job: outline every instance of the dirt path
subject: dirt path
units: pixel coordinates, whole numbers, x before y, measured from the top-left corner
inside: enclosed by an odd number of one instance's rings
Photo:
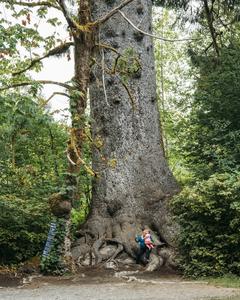
[[[189,300],[212,299],[229,299],[234,296],[234,300],[240,300],[240,289],[222,288],[209,285],[205,283],[185,281],[176,276],[166,277],[160,277],[155,274],[140,273],[118,272],[119,273],[87,274],[71,277],[58,278],[50,277],[44,277],[38,278],[27,284],[20,287],[8,288],[0,288],[0,299],[3,300]]]

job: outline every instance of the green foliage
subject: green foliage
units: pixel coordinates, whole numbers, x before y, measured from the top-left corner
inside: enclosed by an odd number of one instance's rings
[[[0,195],[0,225],[1,223],[0,232],[0,264],[18,263],[36,255],[39,255],[42,251],[48,228],[48,223],[50,218],[47,205],[46,200],[42,199],[38,199],[31,197],[22,199],[12,194]]]
[[[5,93],[0,96],[0,100],[2,109],[0,113],[0,164],[1,168],[0,181],[1,194],[0,197],[0,206],[1,210],[0,219],[1,228],[0,233],[0,264],[7,264],[18,263],[28,259],[33,256],[41,254],[46,239],[50,218],[49,207],[47,201],[48,196],[54,192],[58,191],[59,187],[63,185],[64,181],[63,170],[66,170],[66,161],[64,152],[67,135],[65,129],[60,125],[55,123],[47,114],[38,103],[36,96],[29,94],[24,94],[15,93]]]
[[[207,29],[205,16],[203,13],[193,36],[200,38],[204,35],[204,41],[193,43],[189,47],[189,59],[184,54],[184,47],[161,44],[157,44],[156,52],[159,83],[158,88],[166,152],[174,173],[182,186],[182,192],[175,197],[171,205],[177,221],[180,225],[180,233],[178,238],[179,252],[179,264],[185,274],[189,276],[218,276],[230,273],[240,276],[240,263],[238,252],[240,245],[239,231],[240,213],[239,209],[240,205],[239,193],[240,183],[240,165],[239,141],[240,125],[239,118],[240,108],[239,104],[240,90],[239,82],[240,66],[239,27],[235,26],[222,29],[221,43],[219,42],[220,54],[218,58],[211,47],[206,53],[205,49],[211,44],[211,36]],[[156,27],[158,33],[167,37],[176,38],[177,28],[173,33],[168,20],[168,13],[164,12]],[[229,15],[223,17],[230,22],[233,13],[229,11]],[[220,30],[221,25],[215,21],[216,31]]]
[[[72,226],[76,228],[86,220],[86,216],[88,212],[89,207],[86,204],[85,209],[76,210],[78,209],[73,208],[71,212],[71,216]],[[74,229],[73,232],[74,234]]]
[[[240,248],[239,230],[240,220],[240,174],[239,169],[240,157],[239,152],[240,146],[239,141],[240,125],[238,116],[240,112],[239,100],[240,90],[238,78],[240,69],[239,60],[239,45],[233,45],[221,48],[221,57],[217,60],[212,56],[196,57],[194,64],[198,66],[200,76],[199,76],[190,114],[182,133],[182,149],[186,164],[193,174],[190,183],[184,187],[180,195],[175,198],[172,204],[174,212],[181,227],[179,239],[179,248],[181,256],[181,264],[186,275],[196,276],[217,276],[229,273],[240,275],[240,262],[237,249]]]
[[[9,3],[1,4],[0,21],[0,74],[1,76],[0,81],[6,84],[20,82],[27,78],[31,80],[26,74],[19,75],[14,77],[9,76],[13,72],[17,72],[27,67],[32,60],[40,56],[54,47],[58,43],[62,42],[54,27],[61,24],[58,18],[47,18],[49,8],[45,6],[41,6],[37,8],[26,6],[27,7],[13,5],[10,0]],[[49,25],[48,35],[47,35],[39,30],[39,25],[42,19],[46,18]],[[42,68],[42,63],[38,64],[35,64],[32,69],[38,71]]]
[[[238,170],[240,166],[240,144],[239,140],[240,130],[240,125],[239,118],[240,108],[239,99],[240,95],[239,72],[240,72],[239,53],[240,46],[237,44],[221,49],[222,54],[221,57],[217,62],[213,57],[198,57],[198,67],[200,71],[200,76],[197,81],[197,89],[195,93],[190,117],[186,125],[185,134],[186,142],[184,142],[183,147],[187,161],[197,176],[204,179],[216,172],[228,172],[232,170]]]
[[[116,63],[117,63],[116,67],[116,71],[120,76],[124,83],[127,83],[131,78],[135,78],[136,77],[141,76],[141,67],[140,60],[139,56],[133,48],[127,48],[122,55],[117,59]]]
[[[82,195],[78,208],[73,208],[71,212],[71,226],[72,238],[75,239],[76,237],[76,233],[78,230],[81,224],[82,224],[85,222],[89,212],[90,204]]]
[[[92,177],[86,170],[83,166],[80,168],[80,172],[78,176],[79,186],[78,184],[79,199],[75,200],[73,204],[73,209],[72,207],[71,215],[72,229],[71,229],[73,237],[74,238],[76,230],[80,228],[78,227],[85,222],[90,210],[90,204],[92,193]],[[85,140],[83,144],[82,151],[82,155],[85,162],[89,165],[91,165],[91,150],[92,144],[89,140]],[[86,134],[90,136],[90,128],[86,128]]]
[[[238,252],[240,245],[240,201],[239,197],[240,189],[240,172],[233,174],[226,173],[213,175],[207,180],[199,181],[192,187],[185,187],[180,195],[176,196],[172,203],[173,212],[177,216],[177,220],[181,226],[181,230],[179,238],[179,250],[182,257],[182,266],[186,275],[196,276],[217,276],[229,273],[240,275],[240,262]]]
[[[190,1],[191,0],[154,0],[153,3],[158,6],[158,5],[161,6],[175,8],[183,8],[181,7],[185,8],[187,7]]]
[[[190,183],[184,187],[180,195],[176,197],[172,204],[174,212],[181,227],[179,242],[179,248],[181,256],[181,264],[186,275],[197,276],[217,276],[229,273],[240,275],[240,261],[237,253],[240,246],[239,232],[240,218],[240,202],[239,195],[240,181],[239,164],[240,160],[239,151],[240,147],[239,140],[240,124],[237,116],[240,112],[239,100],[240,92],[238,78],[240,67],[238,60],[239,51],[234,47],[222,49],[222,56],[217,62],[211,57],[199,59],[200,76],[197,81],[197,86],[191,111],[185,127],[182,127],[182,151],[185,163],[193,174]]]
[[[66,227],[66,220],[62,218],[58,218],[53,221],[57,224],[55,237],[54,237],[52,246],[51,248],[48,256],[42,258],[40,266],[42,273],[46,275],[49,274],[57,275],[61,275],[65,273],[65,266],[63,260],[62,261],[63,256],[63,252],[64,248],[63,247],[65,235]]]
[[[183,143],[185,139],[185,131],[188,127],[188,115],[191,105],[195,82],[190,65],[191,61],[187,54],[187,48],[185,43],[169,43],[159,40],[155,40],[155,51],[157,78],[157,90],[159,107],[161,119],[161,126],[163,131],[162,136],[164,146],[165,154],[169,162],[171,168],[181,185],[186,184],[190,181],[192,176],[191,168],[187,167],[185,159],[183,155]],[[169,39],[180,39],[183,33],[181,28],[173,28],[172,24],[176,22],[177,17],[175,13],[166,9],[162,9],[160,17],[158,9],[156,12],[156,20],[154,23],[154,28],[156,35],[163,36]]]
[[[3,171],[0,177],[1,190],[2,194],[7,193],[15,193],[19,195],[36,195],[36,190],[42,194],[50,192],[63,182],[63,177],[60,175],[66,167],[66,162],[64,154],[65,144],[67,137],[65,130],[58,125],[54,123],[52,119],[28,96],[22,96],[16,94],[10,94],[2,98],[3,109],[0,115],[1,124],[0,129],[0,134],[1,138],[0,145],[1,152],[0,159],[1,166]]]
[[[0,98],[3,109],[0,113],[0,163],[1,167],[0,182],[1,191],[0,204],[1,209],[4,213],[0,217],[1,230],[0,237],[0,245],[1,263],[7,264],[18,263],[28,259],[33,256],[41,254],[47,235],[48,228],[51,216],[49,206],[46,199],[53,193],[59,192],[60,189],[66,191],[65,181],[67,162],[65,151],[68,138],[65,125],[55,123],[41,105],[42,101],[33,95],[16,93],[5,93]],[[81,167],[79,191],[82,197],[74,203],[73,224],[74,229],[85,220],[88,210],[91,193],[91,179],[86,173],[85,169]],[[57,263],[56,248],[52,258],[45,263],[44,272],[62,272],[61,262]],[[85,142],[83,148],[85,162],[90,163],[91,144]]]
[[[228,288],[240,288],[240,277],[230,274],[228,274],[221,277],[214,277],[202,278],[202,279],[207,281],[209,284],[214,285],[220,286]],[[235,299],[238,300],[239,298],[239,297]]]

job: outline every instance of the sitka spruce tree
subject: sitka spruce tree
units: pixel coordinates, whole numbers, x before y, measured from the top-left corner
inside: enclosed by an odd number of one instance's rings
[[[164,244],[167,249],[173,249],[175,228],[168,210],[168,202],[172,195],[178,191],[178,186],[168,166],[163,152],[156,92],[156,84],[152,38],[142,32],[152,33],[152,1],[146,0],[83,0],[75,2],[62,0],[21,2],[13,0],[4,0],[5,5],[16,14],[16,7],[23,7],[20,16],[26,18],[20,27],[24,27],[30,19],[32,9],[37,10],[39,17],[47,17],[47,11],[55,9],[63,14],[68,26],[69,40],[57,44],[53,36],[45,46],[46,54],[18,63],[14,78],[9,75],[2,83],[1,91],[22,86],[50,84],[63,86],[67,91],[66,95],[69,97],[72,122],[66,156],[69,162],[66,192],[56,196],[64,205],[65,217],[68,221],[70,208],[78,196],[78,175],[82,167],[92,178],[92,197],[90,213],[85,223],[78,232],[79,239],[72,248],[72,258],[70,252],[70,243],[66,237],[64,246],[67,262],[73,258],[78,265],[88,256],[93,259],[96,264],[123,254],[135,257],[137,248],[135,237],[144,226],[153,230],[156,247],[148,270],[156,269],[165,262],[167,256],[172,257],[169,251],[159,251],[158,246]],[[44,80],[32,81],[25,73],[31,69],[38,70],[42,60],[53,55],[64,54],[72,45],[74,49],[75,74],[71,82],[65,83]],[[90,140],[92,144],[92,167],[88,166],[83,159],[83,145]],[[87,102],[90,97],[91,106],[91,138],[86,129],[86,114]],[[35,29],[30,31],[39,48],[44,41]],[[103,255],[103,248],[109,243],[114,244],[113,251]],[[52,18],[50,24],[57,26],[58,20]],[[23,35],[22,44],[26,44]],[[2,55],[8,59],[8,53]],[[89,263],[94,263],[90,258]]]
[[[123,248],[129,255],[134,256],[136,246],[135,235],[140,232],[142,227],[147,226],[156,232],[161,241],[172,244],[173,234],[173,228],[167,210],[167,203],[169,198],[177,189],[176,183],[167,165],[162,149],[159,116],[156,93],[156,84],[152,38],[144,35],[128,23],[140,24],[144,31],[151,33],[152,29],[152,6],[151,1],[143,0],[132,2],[99,27],[96,42],[101,48],[95,51],[94,58],[96,62],[91,71],[90,95],[91,101],[92,125],[93,139],[101,142],[101,148],[93,148],[93,167],[99,176],[93,182],[92,207],[90,216],[85,225],[93,235],[93,247],[98,261],[103,260],[99,249],[107,238],[113,239],[120,245],[119,252]],[[121,4],[122,1],[94,1],[92,9],[93,19],[99,19],[106,12]]]

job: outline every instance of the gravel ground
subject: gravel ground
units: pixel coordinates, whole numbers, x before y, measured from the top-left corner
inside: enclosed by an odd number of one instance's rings
[[[35,279],[28,284],[19,287],[5,288],[0,288],[0,299],[3,300],[184,300],[217,299],[231,299],[234,295],[234,300],[240,300],[240,289],[225,288],[212,286],[205,283],[185,281],[178,277],[168,277],[162,278],[151,276],[147,276],[143,274],[133,274],[121,272],[110,276],[100,275],[91,277],[87,275],[83,275],[61,279],[60,278],[46,277]]]

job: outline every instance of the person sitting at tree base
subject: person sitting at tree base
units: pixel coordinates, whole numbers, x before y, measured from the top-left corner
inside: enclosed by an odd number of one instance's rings
[[[139,245],[138,253],[137,254],[136,259],[136,263],[139,264],[143,258],[143,261],[148,262],[150,258],[150,254],[152,250],[154,247],[153,240],[150,233],[150,230],[146,229],[144,229],[141,236],[136,236],[135,240]]]

